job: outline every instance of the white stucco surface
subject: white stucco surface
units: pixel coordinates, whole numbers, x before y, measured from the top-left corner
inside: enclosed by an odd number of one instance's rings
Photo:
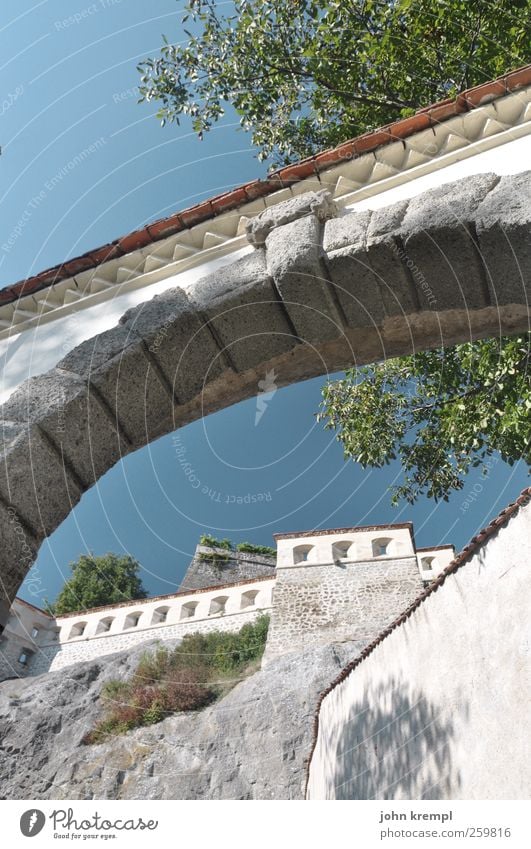
[[[353,529],[323,532],[312,535],[281,537],[277,539],[277,569],[288,568],[302,562],[307,566],[314,564],[324,565],[334,563],[338,560],[349,562],[372,560],[376,557],[391,558],[412,556],[414,552],[412,537],[408,528],[383,527],[371,530]],[[388,544],[384,555],[378,549],[377,542],[386,540]],[[301,556],[306,548],[305,557]]]
[[[531,626],[529,596],[529,562],[531,531],[531,505],[525,506],[415,610],[406,621],[394,630],[322,700],[317,741],[309,769],[308,799],[528,799],[531,783],[531,755],[528,720],[531,706]]]
[[[216,269],[233,262],[240,256],[253,250],[250,246],[177,274],[171,275],[148,286],[144,285],[133,289],[126,285],[103,302],[87,306],[81,300],[77,306],[62,310],[62,316],[50,321],[40,323],[6,339],[0,339],[0,403],[6,400],[19,385],[29,377],[44,373],[55,366],[63,357],[82,342],[116,326],[121,316],[129,309],[175,286],[189,286]]]

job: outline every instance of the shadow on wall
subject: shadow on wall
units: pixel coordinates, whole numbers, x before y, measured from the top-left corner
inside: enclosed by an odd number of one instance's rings
[[[327,788],[327,799],[445,799],[454,797],[461,783],[459,772],[452,764],[452,753],[456,722],[468,717],[468,704],[462,701],[454,708],[432,704],[419,691],[411,691],[405,682],[392,677],[384,683],[370,689],[352,708],[344,725],[336,748],[334,786]],[[451,709],[453,719],[447,718]]]

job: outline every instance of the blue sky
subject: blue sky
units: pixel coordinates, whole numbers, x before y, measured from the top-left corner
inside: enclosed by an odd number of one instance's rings
[[[178,41],[181,2],[154,0],[147,4],[115,0],[98,0],[92,3],[50,0],[28,4],[3,0],[0,21],[0,43],[4,101],[1,108],[0,163],[2,231],[7,232],[24,216],[27,223],[10,251],[1,255],[0,283],[2,287],[128,232],[148,222],[266,173],[231,113],[200,144],[186,125],[161,129],[154,116],[155,106],[137,105],[138,61],[158,51],[162,33]],[[38,596],[20,593],[34,603],[56,596],[68,571],[68,563],[83,552],[130,551],[142,564],[144,582],[150,593],[171,592],[179,582],[201,532],[271,544],[274,531],[414,520],[418,545],[463,544],[526,485],[526,469],[495,462],[487,479],[471,476],[449,503],[420,502],[413,507],[391,508],[387,490],[400,471],[396,466],[370,472],[343,461],[341,447],[315,422],[322,378],[274,392],[257,424],[255,398],[192,425],[127,458],[106,475],[43,546],[33,576],[39,575]],[[98,141],[97,149],[76,168],[64,169],[78,154]]]

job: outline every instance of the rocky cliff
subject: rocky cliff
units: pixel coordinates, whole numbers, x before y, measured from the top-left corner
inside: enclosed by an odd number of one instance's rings
[[[305,760],[310,748],[313,715],[320,692],[331,682],[341,667],[364,646],[360,643],[348,642],[311,649],[274,660],[268,666],[236,685],[223,699],[200,712],[173,715],[158,724],[109,739],[108,743],[86,747],[80,742],[101,712],[100,692],[105,680],[128,676],[147,644],[135,650],[72,666],[67,670],[30,679],[5,681],[0,686],[0,797],[8,799],[28,798],[41,799],[302,799]]]

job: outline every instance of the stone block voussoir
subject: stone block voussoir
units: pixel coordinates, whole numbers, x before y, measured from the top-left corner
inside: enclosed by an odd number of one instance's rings
[[[3,406],[1,413],[3,419],[32,426],[38,425],[55,445],[77,477],[87,488],[120,459],[120,445],[117,431],[97,400],[91,396],[88,381],[74,374],[57,369],[25,381]]]
[[[36,538],[49,535],[69,513],[81,497],[82,488],[72,475],[60,454],[53,447],[43,432],[36,425],[2,422],[3,436],[0,459],[0,496],[5,505],[14,509]]]
[[[503,176],[495,187],[480,204],[476,214],[476,227],[480,249],[485,264],[488,287],[493,305],[518,304],[531,302],[531,281],[528,270],[531,266],[531,170],[519,174]]]
[[[196,307],[187,296],[183,289],[174,288],[130,310],[123,315],[119,323],[142,338],[150,354],[158,363],[179,402],[184,403],[198,395],[206,383],[216,379],[221,375],[224,365],[219,349],[207,325],[200,317]]]
[[[175,428],[175,406],[171,389],[150,359],[142,339],[127,325],[120,325],[83,343],[71,352],[58,364],[58,368],[76,373],[90,382],[90,386],[96,392],[122,437],[120,444],[121,455],[142,446]]]
[[[292,349],[299,341],[293,333],[285,312],[275,292],[272,281],[267,272],[263,249],[241,258],[234,263],[218,270],[188,287],[187,294],[204,319],[208,321],[224,353],[239,373],[257,367],[265,362]]]
[[[42,537],[38,538],[29,532],[13,507],[9,507],[0,502],[0,596],[8,598],[12,603],[18,589],[35,560]]]
[[[323,190],[316,192],[307,192],[284,201],[268,208],[251,220],[246,226],[247,240],[256,247],[265,244],[267,237],[274,229],[306,216],[311,215],[323,222],[335,217],[340,213],[328,190]]]
[[[373,212],[366,238],[367,258],[377,278],[386,316],[409,315],[421,309],[426,309],[427,305],[420,302],[412,276],[407,266],[407,258],[403,256],[402,245],[399,238],[400,227],[409,205],[409,201],[400,201],[388,207],[384,207]]]
[[[333,288],[328,278],[321,241],[321,224],[315,216],[309,216],[276,228],[266,238],[267,270],[274,280],[294,327],[302,340],[315,344],[342,336],[344,320],[338,308]]]
[[[330,277],[335,288],[336,296],[340,303],[347,320],[349,327],[355,328],[372,326],[380,323],[385,318],[385,313],[380,289],[375,275],[369,263],[366,248],[345,247],[328,253],[327,262]]]
[[[406,253],[402,260],[406,263],[417,291],[422,309],[427,295],[433,309],[437,311],[468,308],[475,309],[488,305],[488,295],[486,290],[484,265],[477,246],[473,230],[477,208],[499,179],[495,174],[480,174],[455,183],[445,184],[413,198],[410,202],[400,229],[400,237]]]

